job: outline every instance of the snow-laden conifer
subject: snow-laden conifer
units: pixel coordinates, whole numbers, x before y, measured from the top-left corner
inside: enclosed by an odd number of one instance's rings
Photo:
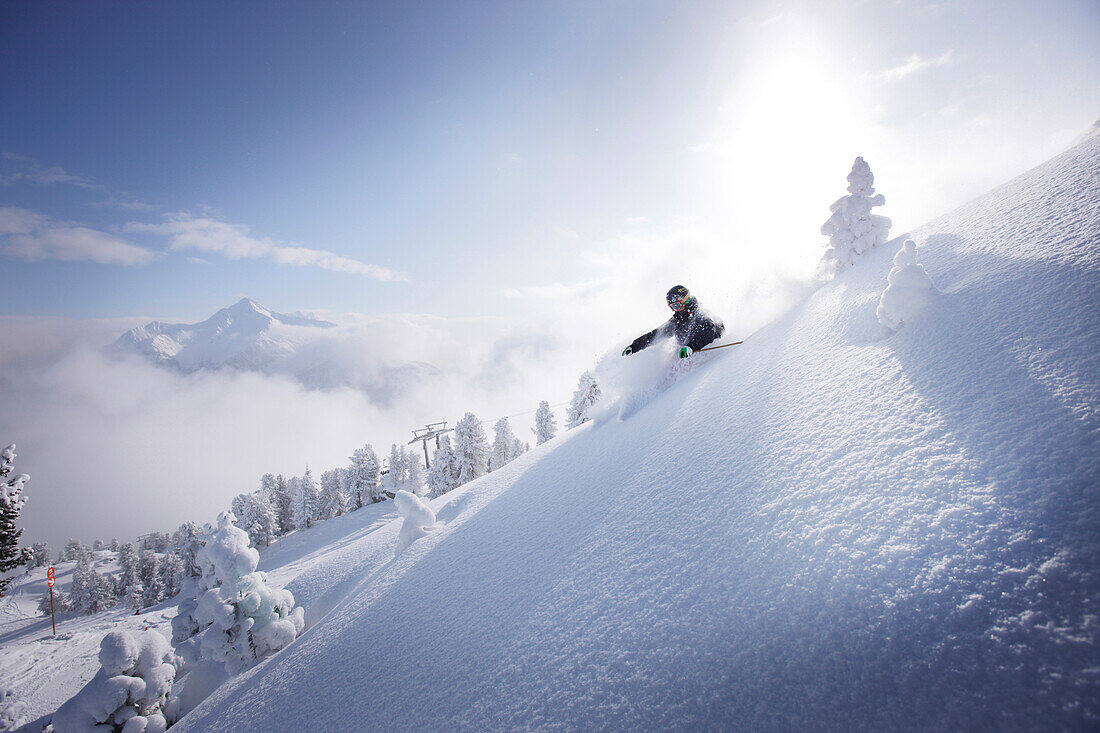
[[[268,587],[266,573],[256,571],[259,555],[249,544],[247,533],[234,525],[232,513],[226,512],[218,516],[218,525],[211,532],[197,555],[203,576],[191,582],[187,597],[180,603],[177,616],[173,621],[173,639],[181,656],[192,662],[203,660],[223,664],[227,674],[234,675],[248,668],[261,658],[286,646],[302,631],[304,624],[302,608],[294,608],[294,598],[288,590]]]
[[[238,525],[248,533],[253,546],[259,548],[267,547],[273,542],[276,536],[276,520],[275,513],[270,503],[259,493],[237,494],[231,505],[233,513],[237,517]]]
[[[287,480],[281,474],[275,477],[275,485],[271,499],[271,503],[276,516],[277,529],[278,535],[283,535],[293,530],[292,492]]]
[[[64,594],[59,584],[53,590],[52,608],[55,615],[60,615],[70,610],[68,596]],[[50,591],[48,588],[41,598],[38,607],[38,611],[43,614],[47,615],[51,613],[51,596]]]
[[[144,550],[139,559],[139,576],[143,589],[142,599],[143,607],[149,607],[155,605],[164,599],[165,595],[164,583],[160,570],[160,560],[157,554],[151,550]]]
[[[74,569],[72,583],[70,587],[70,602],[73,609],[80,613],[87,615],[93,614],[111,607],[115,605],[116,599],[114,588],[109,580],[97,572],[92,564],[90,552],[81,556]]]
[[[352,508],[361,508],[365,504],[380,500],[379,479],[380,463],[371,445],[367,444],[362,448],[356,450],[350,458],[351,464],[349,468],[348,482],[349,498]]]
[[[387,476],[389,486],[395,492],[404,488],[407,481],[408,467],[408,457],[404,447],[396,444],[391,444],[391,450],[389,458],[389,472]]]
[[[43,567],[49,565],[51,552],[48,543],[42,542],[32,544],[31,553],[30,567]]]
[[[419,456],[414,452],[408,453],[408,472],[406,484],[406,489],[418,496],[422,495],[425,491],[425,484],[424,473]]]
[[[601,396],[601,392],[595,377],[590,371],[586,370],[579,378],[577,390],[573,393],[573,397],[567,410],[567,419],[566,428],[571,429],[587,421],[590,408],[598,402]]]
[[[294,514],[294,524],[297,529],[305,529],[311,527],[316,521],[318,514],[318,487],[307,465],[303,475],[299,481],[294,498],[293,508]]]
[[[64,552],[64,560],[69,561],[76,561],[81,557],[89,552],[89,548],[84,545],[78,540],[74,538],[70,538],[65,547]]]
[[[494,440],[490,460],[490,469],[495,470],[501,468],[513,459],[512,446],[516,439],[507,417],[503,417],[498,420],[494,427]]]
[[[318,503],[318,516],[322,521],[346,514],[346,503],[342,485],[341,469],[332,469],[322,473]]]
[[[433,528],[436,521],[436,517],[432,509],[422,500],[414,494],[405,490],[398,490],[395,495],[395,507],[403,520],[398,539],[395,554],[399,554],[411,543],[427,534]]]
[[[184,572],[187,577],[197,577],[202,574],[195,557],[202,543],[202,531],[195,522],[189,522],[182,524],[173,536],[173,543],[176,551],[184,565]]]
[[[829,207],[832,214],[821,228],[821,233],[829,238],[829,243],[820,265],[820,271],[824,276],[831,277],[844,268],[853,264],[855,257],[886,241],[892,221],[889,218],[871,213],[871,208],[885,204],[885,197],[881,194],[875,194],[873,173],[863,158],[859,157],[855,161],[847,178],[849,195],[840,198]]]
[[[454,468],[457,485],[462,485],[485,474],[488,470],[489,448],[486,436],[480,420],[472,413],[467,412],[455,425],[454,434]]]
[[[172,598],[180,592],[186,579],[183,561],[176,553],[172,552],[165,555],[160,564],[160,571],[161,581],[164,586],[164,598]]]
[[[525,443],[516,438],[512,443],[509,460],[513,460],[526,452],[530,447]]]
[[[19,548],[19,541],[23,530],[17,526],[19,515],[26,501],[23,491],[24,485],[31,478],[26,474],[14,474],[14,461],[17,456],[15,443],[0,451],[0,574],[5,574],[30,561],[32,552],[27,548]],[[0,577],[0,594],[4,591],[13,579]]]
[[[457,486],[457,482],[455,466],[455,456],[451,444],[449,436],[442,436],[440,440],[440,445],[434,452],[427,480],[430,498],[435,498],[448,492]]]
[[[905,323],[912,320],[925,306],[934,291],[934,286],[924,267],[917,262],[915,242],[907,239],[895,256],[893,262],[894,266],[888,274],[888,286],[881,295],[876,311],[879,322],[892,329],[897,330]]]
[[[553,438],[556,434],[557,426],[548,401],[541,401],[535,415],[535,425],[532,431],[536,437],[536,445],[540,445],[545,442]]]
[[[59,733],[77,733],[107,731],[120,731],[124,733],[163,733],[170,722],[165,713],[165,707],[176,676],[178,661],[165,638],[155,631],[141,631],[113,630],[102,639],[99,657],[101,668],[88,684],[57,710],[52,719],[53,730]]]

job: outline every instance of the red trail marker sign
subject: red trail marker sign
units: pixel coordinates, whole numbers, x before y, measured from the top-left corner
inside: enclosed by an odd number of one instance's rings
[[[55,583],[55,570],[53,566],[50,566],[47,571],[47,582],[50,594],[51,618],[51,623],[54,637],[56,635],[56,624],[54,611],[53,590]]]

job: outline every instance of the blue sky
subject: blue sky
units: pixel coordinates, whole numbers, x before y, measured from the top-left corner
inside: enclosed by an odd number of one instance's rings
[[[1100,12],[1095,3],[735,3],[630,2],[462,3],[75,3],[6,3],[0,9],[0,205],[0,263],[5,273],[0,314],[101,318],[144,315],[198,319],[246,294],[277,309],[478,316],[506,309],[523,311],[562,305],[523,298],[524,288],[556,286],[560,292],[618,276],[606,257],[623,237],[646,236],[668,249],[686,226],[732,244],[812,256],[822,240],[817,232],[855,154],[869,159],[896,225],[913,226],[1050,157],[1100,115]],[[726,266],[768,268],[775,263],[748,256]]]

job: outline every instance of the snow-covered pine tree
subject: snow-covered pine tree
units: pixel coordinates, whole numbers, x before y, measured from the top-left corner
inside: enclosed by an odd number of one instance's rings
[[[404,471],[403,460],[403,454],[399,452],[397,444],[391,444],[391,449],[388,460],[389,468],[385,480],[387,487],[393,492],[400,490],[403,486],[403,475]]]
[[[435,498],[448,492],[457,486],[455,467],[455,455],[451,445],[449,436],[442,436],[440,440],[440,444],[434,453],[431,466],[428,472],[427,484],[430,498]]]
[[[109,547],[110,551],[114,552],[118,552],[120,548],[120,541],[116,538],[112,538],[111,543],[110,541]]]
[[[253,540],[252,535],[252,528],[255,522],[253,507],[253,503],[248,493],[242,493],[235,496],[231,502],[230,510],[236,518],[237,526],[247,532]]]
[[[145,600],[145,590],[139,579],[135,578],[134,582],[130,584],[127,592],[126,599],[130,607],[136,614],[140,613],[142,609],[146,607]]]
[[[529,449],[528,445],[516,438],[512,443],[509,461],[513,460],[523,454]]]
[[[123,733],[163,733],[171,721],[164,710],[175,678],[179,661],[162,635],[155,631],[132,632],[125,630],[113,630],[103,638],[99,655],[101,669],[74,697],[62,704],[52,718],[52,728],[58,732],[79,731],[117,731]]]
[[[341,484],[340,469],[334,469],[323,472],[320,486],[318,515],[320,520],[326,520],[345,514],[346,508]]]
[[[43,542],[33,543],[31,550],[31,556],[30,567],[39,567],[48,566],[50,559],[50,549],[48,543]]]
[[[102,551],[106,550],[106,544],[102,540],[98,538],[93,541],[92,547],[93,551]]]
[[[165,598],[172,598],[181,591],[186,578],[183,561],[174,551],[166,554],[160,564],[160,575],[163,585]]]
[[[121,546],[119,556],[120,571],[116,585],[116,596],[130,599],[131,605],[136,611],[141,608],[141,602],[144,595],[144,589],[140,577],[140,561],[134,550],[133,546],[128,543]]]
[[[228,674],[235,675],[252,666],[257,660],[288,645],[305,628],[302,608],[295,608],[292,594],[288,590],[269,588],[266,573],[256,571],[259,558],[258,552],[249,546],[247,534],[235,526],[232,514],[227,512],[218,516],[218,525],[199,553],[198,559],[203,571],[202,577],[191,583],[188,595],[180,604],[177,616],[173,621],[173,639],[181,655],[193,662],[204,660],[223,663]]]
[[[454,435],[454,468],[457,485],[462,485],[481,476],[485,475],[488,469],[489,447],[482,424],[474,414],[468,412],[455,424]]]
[[[297,529],[307,529],[315,524],[318,514],[318,488],[307,465],[303,476],[298,482],[294,498],[293,508],[294,512],[293,519],[294,524]]]
[[[425,488],[425,482],[423,469],[418,455],[414,452],[410,452],[407,457],[408,459],[408,474],[406,484],[406,489],[417,496],[423,495]]]
[[[154,606],[165,598],[165,590],[160,571],[160,561],[158,555],[151,550],[146,550],[141,553],[139,564],[139,575],[143,589],[143,594],[142,598],[144,607]]]
[[[64,559],[67,561],[76,561],[82,556],[87,553],[88,548],[75,538],[70,538],[65,547],[64,552]]]
[[[293,530],[292,492],[287,480],[280,474],[275,477],[275,486],[272,505],[276,516],[278,531],[280,536]]]
[[[117,560],[120,567],[120,576],[125,579],[129,577],[131,573],[135,573],[138,565],[138,557],[132,544],[127,543],[120,546],[117,557]],[[124,589],[126,584],[123,583]]]
[[[68,596],[64,595],[60,586],[56,586],[53,590],[53,612],[58,615],[68,612],[70,610]],[[49,588],[41,598],[38,607],[39,612],[47,615],[51,613],[51,601]]]
[[[349,499],[352,509],[362,508],[363,504],[381,500],[379,485],[380,462],[371,445],[367,444],[362,448],[356,450],[350,458],[351,462],[348,479]]]
[[[15,444],[10,444],[0,452],[0,574],[5,574],[29,562],[32,555],[31,550],[27,548],[20,549],[18,545],[23,530],[17,526],[19,515],[26,501],[23,495],[23,485],[31,478],[25,474],[14,474],[14,461],[17,456]],[[14,578],[0,577],[0,594],[4,591]]]
[[[590,371],[586,370],[579,378],[577,390],[573,393],[573,397],[567,410],[567,419],[566,428],[571,429],[580,425],[587,421],[590,408],[598,402],[601,396],[601,392],[594,376]]]
[[[90,554],[84,554],[77,562],[73,575],[73,579],[70,589],[70,602],[73,609],[82,614],[90,615],[111,607],[116,604],[114,590],[109,581],[97,572],[92,564]]]
[[[501,468],[512,460],[513,443],[517,441],[506,416],[498,420],[494,427],[494,439],[490,461],[490,469],[495,470]]]
[[[548,401],[541,401],[535,415],[535,426],[532,430],[536,437],[536,445],[540,445],[545,442],[553,438],[556,434],[557,426]]]
[[[871,213],[871,208],[885,204],[885,197],[881,194],[875,194],[874,177],[868,165],[861,156],[854,160],[852,169],[847,178],[849,195],[842,197],[829,207],[832,214],[821,228],[821,234],[829,237],[829,243],[819,266],[819,272],[826,277],[832,277],[842,269],[853,264],[855,257],[886,241],[892,223],[889,218]]]
[[[173,536],[173,543],[176,553],[184,564],[184,570],[186,577],[197,577],[201,574],[201,570],[197,564],[196,555],[202,543],[202,532],[196,523],[188,521],[182,524]]]
[[[271,502],[266,498],[262,492],[248,494],[252,503],[251,509],[253,520],[252,529],[249,534],[254,546],[258,548],[268,547],[277,537],[277,520],[275,510]]]

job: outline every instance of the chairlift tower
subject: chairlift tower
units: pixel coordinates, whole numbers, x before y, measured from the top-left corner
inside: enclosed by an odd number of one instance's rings
[[[455,428],[447,428],[447,421],[443,421],[435,423],[428,424],[424,429],[413,429],[414,437],[409,442],[410,445],[418,441],[422,442],[425,456],[425,468],[430,470],[430,465],[428,453],[427,442],[434,438],[437,450],[440,446],[439,438],[446,433],[452,432]]]

